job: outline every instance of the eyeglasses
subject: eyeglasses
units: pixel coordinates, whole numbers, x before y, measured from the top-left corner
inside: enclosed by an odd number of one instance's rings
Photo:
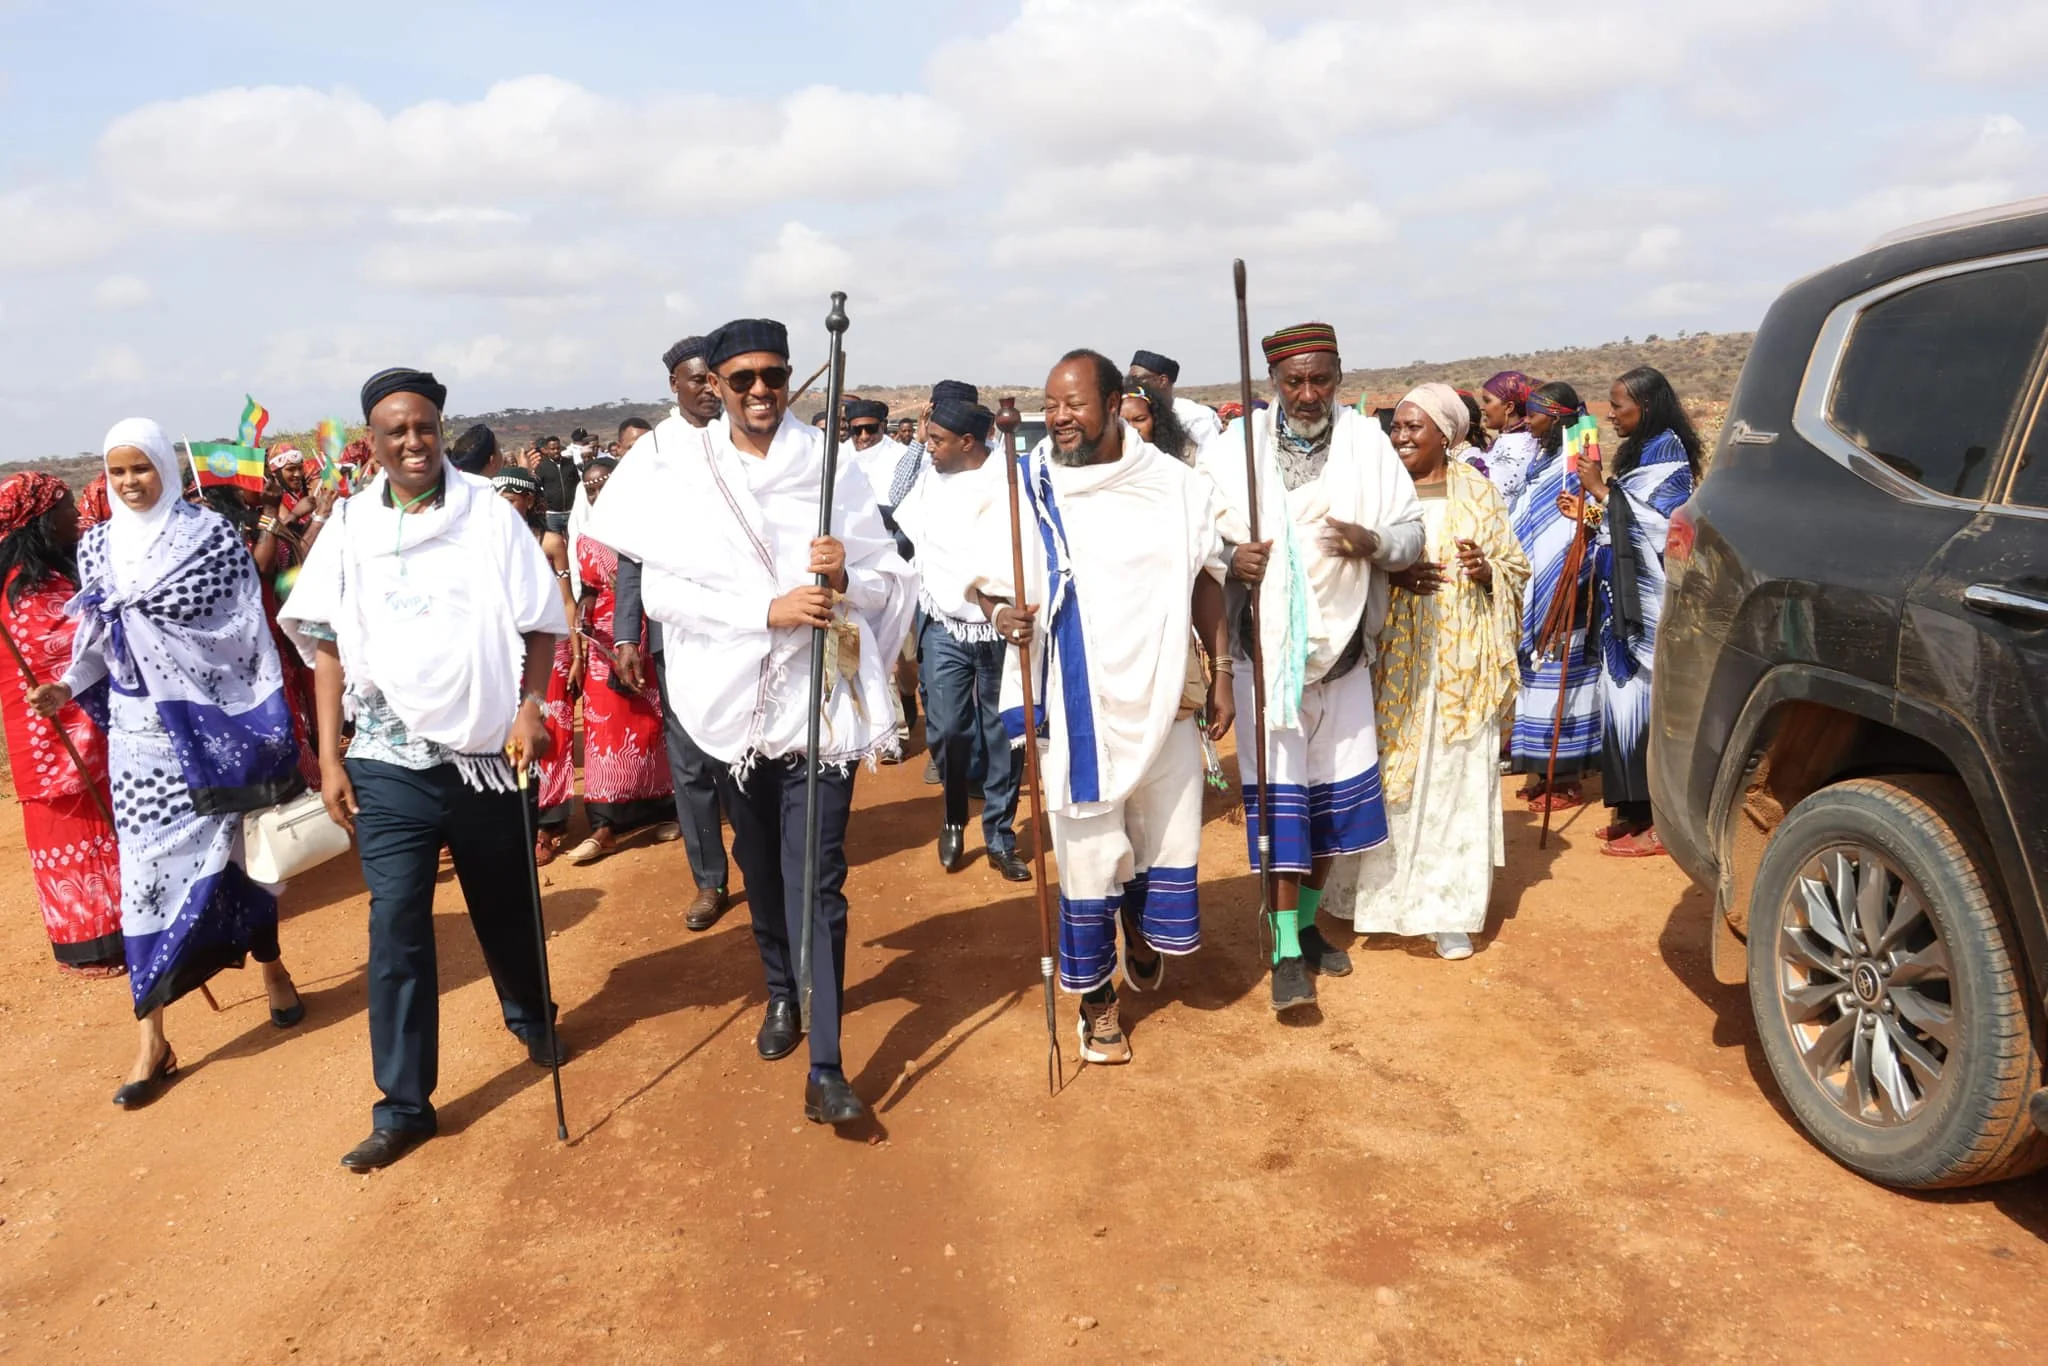
[[[880,423],[856,423],[850,425],[849,430],[855,435],[877,435],[883,430]]]
[[[744,394],[752,391],[760,381],[771,391],[781,390],[787,383],[791,373],[790,367],[766,367],[759,370],[740,370],[721,378],[734,394]]]

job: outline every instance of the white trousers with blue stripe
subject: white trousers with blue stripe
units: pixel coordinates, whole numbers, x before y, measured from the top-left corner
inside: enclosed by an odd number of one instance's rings
[[[1375,707],[1370,668],[1362,663],[1340,678],[1308,684],[1302,692],[1299,730],[1268,730],[1267,788],[1272,810],[1273,868],[1279,872],[1307,874],[1317,859],[1366,851],[1387,841],[1388,826],[1377,759]],[[1237,708],[1241,784],[1244,796],[1249,858],[1258,867],[1258,841],[1267,823],[1258,797],[1254,734],[1254,703],[1250,661],[1238,660],[1232,680]]]
[[[1201,946],[1196,870],[1201,838],[1204,769],[1199,735],[1193,717],[1177,720],[1147,773],[1122,801],[1087,807],[1089,814],[1050,813],[1060,892],[1059,972],[1062,989],[1086,993],[1110,981],[1117,963],[1116,940],[1120,916],[1135,924],[1143,939],[1161,953],[1190,954]]]

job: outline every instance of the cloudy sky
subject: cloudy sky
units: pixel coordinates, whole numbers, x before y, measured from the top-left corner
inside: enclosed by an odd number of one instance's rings
[[[1897,225],[2048,190],[2048,4],[2033,0],[1716,0],[1713,4],[1562,0],[1539,6],[1476,0],[966,0],[761,5],[493,3],[0,0],[0,458],[93,449],[112,420],[147,413],[197,437],[228,431],[247,390],[292,428],[350,410],[361,379],[387,363],[433,367],[460,413],[656,396],[667,344],[734,315],[768,313],[790,322],[803,369],[821,361],[828,290],[848,290],[852,380],[1031,382],[1068,346],[1168,351],[1197,383],[1235,375],[1229,260],[1249,260],[1255,329],[1315,316],[1335,322],[1351,363],[1392,363],[1673,332],[1749,328],[1783,284]]]

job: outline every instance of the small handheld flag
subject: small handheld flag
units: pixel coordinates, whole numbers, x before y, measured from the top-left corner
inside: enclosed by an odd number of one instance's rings
[[[262,451],[251,446],[214,442],[187,443],[199,488],[234,487],[260,493],[265,489],[265,463]]]
[[[339,487],[341,480],[341,466],[346,447],[346,427],[340,419],[321,419],[316,428],[316,438],[320,454],[320,483],[327,487]]]
[[[245,406],[240,420],[239,445],[253,447],[260,445],[263,433],[270,419],[270,412],[250,397],[245,395]]]

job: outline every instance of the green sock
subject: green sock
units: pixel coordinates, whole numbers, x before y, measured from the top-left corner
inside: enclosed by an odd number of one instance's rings
[[[1298,920],[1300,929],[1305,930],[1315,929],[1316,917],[1322,892],[1318,889],[1303,885],[1298,891]]]
[[[1298,933],[1299,918],[1297,910],[1274,911],[1271,915],[1276,942],[1273,962],[1277,963],[1286,958],[1299,958],[1301,954]]]

